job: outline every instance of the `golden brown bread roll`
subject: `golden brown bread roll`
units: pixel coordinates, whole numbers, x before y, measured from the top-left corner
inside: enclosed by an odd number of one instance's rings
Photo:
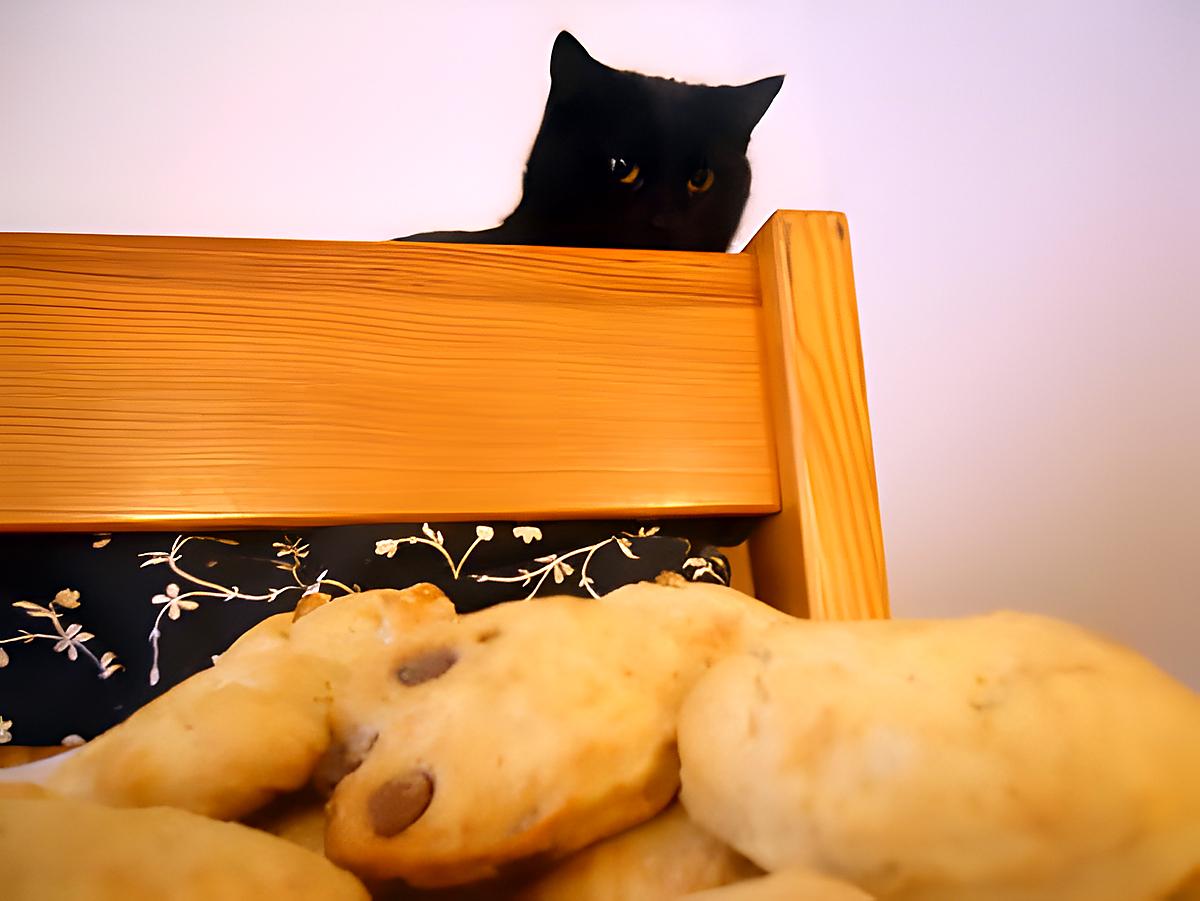
[[[24,800],[0,799],[0,895],[8,901],[236,901],[287,899],[318,901],[367,901],[367,892],[353,876],[336,868],[324,858],[268,834],[238,824],[227,823],[168,808],[118,809],[76,800],[52,799]]]
[[[329,707],[335,688],[373,647],[428,620],[454,618],[453,605],[434,586],[418,585],[404,591],[380,590],[342,597],[295,621],[288,612],[267,619],[239,638],[209,669],[197,673],[62,760],[46,780],[53,792],[116,806],[172,806],[213,817],[237,820],[277,796],[303,787],[329,743]]]
[[[662,813],[645,823],[577,852],[515,894],[516,901],[625,901],[632,898],[647,901],[664,901],[688,893],[721,886],[761,874],[760,869],[693,822],[676,802]]]
[[[804,868],[791,868],[722,887],[681,896],[680,901],[764,901],[873,901],[872,896],[850,883],[819,874]]]
[[[1160,897],[1200,864],[1200,698],[1139,656],[1070,625],[1037,616],[1007,613],[952,621],[831,623],[796,622],[773,632],[755,650],[723,660],[699,682],[682,709],[679,733],[684,805],[697,821],[768,870],[804,865],[846,878],[884,899],[927,901],[1141,901]]]
[[[737,592],[717,585],[630,585],[598,600],[552,597],[505,604],[411,631],[360,664],[333,704],[336,754],[346,775],[335,787],[327,813],[326,853],[365,879],[400,879],[429,888],[489,879],[532,857],[555,859],[648,819],[666,806],[677,792],[676,717],[683,697],[706,668],[786,616]]]

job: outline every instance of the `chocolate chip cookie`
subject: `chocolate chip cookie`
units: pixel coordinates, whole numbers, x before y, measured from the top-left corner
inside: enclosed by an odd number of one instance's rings
[[[304,786],[329,743],[329,705],[336,689],[360,660],[426,621],[454,619],[453,605],[434,586],[418,585],[404,591],[380,590],[342,597],[295,619],[292,613],[266,619],[240,638],[210,668],[181,683],[62,761],[47,781],[56,793],[118,806],[171,806],[222,819],[240,819],[278,795]]]
[[[21,800],[0,799],[0,896],[17,901],[59,901],[66,898],[123,901],[215,901],[261,901],[264,897],[302,901],[368,901],[367,891],[352,875],[338,869],[324,858],[268,834],[238,824],[221,822],[176,809],[118,809],[76,800],[54,799]]]
[[[397,640],[383,656],[363,664],[334,702],[335,742],[326,771],[332,790],[325,850],[335,860],[363,876],[381,879],[400,877],[417,886],[453,885],[492,877],[530,859],[554,859],[647,819],[666,806],[677,789],[676,718],[680,702],[697,677],[718,658],[738,647],[762,624],[784,616],[729,588],[676,584],[630,586],[598,600],[559,597],[504,604],[448,622],[434,622]]]
[[[767,870],[806,865],[847,879],[881,898],[1119,901],[1160,896],[1200,864],[1200,697],[1137,655],[1068,624],[1033,615],[1006,613],[958,620],[791,624],[777,627],[753,650],[725,659],[700,680],[682,708],[679,731],[683,804],[697,821]]]

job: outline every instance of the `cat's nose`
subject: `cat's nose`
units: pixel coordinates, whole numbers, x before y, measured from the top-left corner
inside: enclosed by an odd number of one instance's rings
[[[653,216],[651,220],[652,226],[657,229],[664,230],[669,227],[669,221],[667,216],[661,213]]]

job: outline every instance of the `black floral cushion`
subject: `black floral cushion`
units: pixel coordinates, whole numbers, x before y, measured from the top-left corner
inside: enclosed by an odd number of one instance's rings
[[[635,522],[473,523],[343,526],[289,531],[263,530],[197,534],[147,533],[0,535],[0,742],[47,746],[89,738],[122,720],[160,693],[205,667],[246,630],[270,615],[291,610],[304,594],[319,591],[335,596],[359,590],[427,582],[438,585],[464,613],[502,602],[555,594],[597,597],[620,586],[673,571],[691,580],[729,583],[729,563],[715,548],[741,543],[750,529],[746,519],[652,523]]]

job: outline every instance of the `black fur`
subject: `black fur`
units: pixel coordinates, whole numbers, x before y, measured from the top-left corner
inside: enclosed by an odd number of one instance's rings
[[[725,251],[734,236],[748,198],[751,178],[746,152],[751,133],[783,84],[783,75],[740,86],[699,86],[610,68],[594,60],[574,37],[564,31],[557,36],[551,56],[551,87],[542,122],[526,166],[521,202],[499,227],[477,232],[429,232],[396,239],[406,241]],[[705,170],[712,170],[711,187],[695,191],[706,181]],[[629,183],[619,181],[635,171],[637,176]]]

